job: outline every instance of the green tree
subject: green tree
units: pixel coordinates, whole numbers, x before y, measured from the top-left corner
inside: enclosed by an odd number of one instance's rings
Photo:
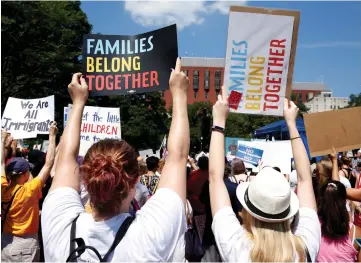
[[[356,107],[361,106],[361,92],[358,94],[351,94],[349,97],[348,107]]]
[[[2,92],[1,108],[3,112],[8,97],[14,97],[27,99],[55,95],[55,119],[62,128],[63,109],[70,101],[67,87],[71,79],[71,73],[80,72],[82,68],[79,58],[81,54],[82,36],[91,32],[91,27],[84,12],[80,9],[80,1],[59,1],[55,2],[39,1],[8,1],[1,2],[2,12],[1,20],[2,24],[2,67],[1,72]]]
[[[297,95],[295,94],[291,94],[291,100],[296,104],[299,109],[300,116],[301,115],[307,113],[311,109],[307,107],[302,101],[298,100]]]
[[[190,133],[191,151],[196,151],[200,150],[201,146],[201,137],[203,137],[203,147],[207,147],[209,144],[209,140],[210,128],[206,135],[208,127],[203,127],[203,135],[202,132],[202,119],[207,118],[211,123],[211,119],[212,109],[213,105],[209,102],[196,102],[188,106],[188,114],[190,129]]]

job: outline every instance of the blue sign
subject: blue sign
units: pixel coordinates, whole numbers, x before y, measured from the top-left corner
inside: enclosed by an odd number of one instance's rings
[[[245,162],[252,164],[257,166],[260,159],[262,159],[263,152],[264,151],[259,149],[243,145],[239,145],[238,149],[237,150],[236,156]]]

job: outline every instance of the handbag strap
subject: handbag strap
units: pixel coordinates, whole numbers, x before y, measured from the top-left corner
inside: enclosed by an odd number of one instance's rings
[[[2,204],[1,202],[2,208],[4,204],[9,204],[7,208],[5,209],[4,216],[2,220],[1,231],[1,233],[3,233],[4,225],[5,225],[5,221],[7,217],[9,211],[11,207],[15,197],[17,193],[22,187],[21,185],[15,192],[10,201],[8,202],[2,202]]]

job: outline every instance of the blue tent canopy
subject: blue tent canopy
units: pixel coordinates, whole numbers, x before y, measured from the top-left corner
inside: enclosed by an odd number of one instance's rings
[[[288,129],[285,120],[280,120],[275,122],[258,129],[255,131],[255,135],[258,136],[264,135],[276,132],[283,133],[288,133]],[[304,122],[302,118],[298,118],[296,121],[296,125],[299,132],[300,134],[301,132],[305,133],[305,131]]]
[[[254,132],[255,137],[257,137],[264,136],[268,134],[271,135],[272,133],[276,133],[280,134],[281,139],[287,139],[289,138],[289,134],[287,125],[285,121],[286,120],[280,120],[275,122],[258,129]],[[296,125],[306,149],[309,158],[311,158],[309,150],[307,138],[304,124],[304,120],[302,118],[298,118],[296,121]]]

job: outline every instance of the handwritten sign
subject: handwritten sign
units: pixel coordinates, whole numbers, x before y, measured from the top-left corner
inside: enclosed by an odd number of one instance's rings
[[[34,99],[21,99],[9,97],[4,113],[2,117],[2,127],[5,127],[6,130],[11,133],[14,139],[35,138],[39,134],[49,134],[49,128],[52,121],[54,121],[54,96],[50,96],[42,98]]]
[[[259,8],[233,6],[230,10],[227,45],[224,79],[224,84],[228,91],[229,99],[229,104],[232,112],[240,113],[266,115],[282,116],[283,112],[283,98],[290,96],[294,61],[297,39],[300,12],[295,11],[275,10]]]
[[[89,34],[84,36],[83,43],[83,67],[91,96],[101,96],[125,94],[150,92],[164,90],[168,88],[169,84],[169,78],[171,70],[174,66],[178,55],[177,36],[176,24],[167,27],[139,35],[133,36],[97,35]]]
[[[86,152],[92,145],[100,140],[109,138],[114,139],[121,139],[121,125],[120,112],[119,108],[111,108],[99,107],[85,106],[83,113],[81,128],[79,156],[85,156]],[[64,126],[66,126],[67,120],[69,115],[71,111],[70,107],[64,107]]]
[[[239,158],[245,162],[252,164],[257,166],[260,159],[261,160],[262,159],[263,151],[263,150],[251,147],[249,147],[245,145],[239,145],[238,148],[236,155]]]

